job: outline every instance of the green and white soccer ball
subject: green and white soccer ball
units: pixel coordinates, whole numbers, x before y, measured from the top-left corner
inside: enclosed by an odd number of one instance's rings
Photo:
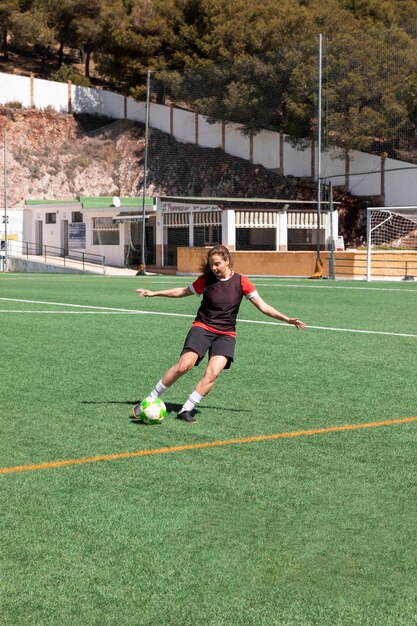
[[[147,397],[140,404],[140,411],[137,411],[138,419],[146,424],[157,424],[162,422],[165,417],[167,413],[166,407],[164,403],[161,399],[157,398]]]

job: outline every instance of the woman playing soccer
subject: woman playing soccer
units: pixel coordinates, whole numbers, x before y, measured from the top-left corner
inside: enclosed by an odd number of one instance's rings
[[[180,419],[193,424],[197,421],[193,414],[195,407],[209,392],[223,369],[228,369],[233,361],[236,339],[236,320],[242,298],[246,298],[264,314],[275,319],[291,324],[300,329],[305,328],[305,324],[297,318],[289,318],[265,302],[259,295],[248,277],[233,272],[229,250],[224,245],[217,245],[210,249],[200,269],[202,273],[192,284],[184,288],[175,288],[159,291],[152,291],[140,288],[136,290],[140,297],[162,297],[177,298],[202,294],[203,298],[195,319],[187,336],[179,360],[164,375],[149,395],[151,397],[159,397],[182,376],[201,362],[207,352],[209,357],[207,366],[203,376],[176,416]],[[137,418],[136,412],[141,410],[139,404],[133,408],[133,415]]]

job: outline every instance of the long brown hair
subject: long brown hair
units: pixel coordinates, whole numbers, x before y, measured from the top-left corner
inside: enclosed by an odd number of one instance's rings
[[[216,254],[221,256],[222,260],[229,261],[229,266],[231,269],[233,265],[230,253],[227,247],[223,245],[219,244],[211,248],[208,252],[205,258],[203,258],[199,267],[199,271],[203,274],[207,274],[211,272],[210,263],[211,257]]]

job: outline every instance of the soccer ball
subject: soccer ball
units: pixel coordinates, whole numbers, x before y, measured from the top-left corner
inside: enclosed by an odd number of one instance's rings
[[[167,412],[164,402],[158,398],[146,397],[140,404],[135,412],[136,415],[139,420],[146,424],[157,424],[161,422],[165,417]]]

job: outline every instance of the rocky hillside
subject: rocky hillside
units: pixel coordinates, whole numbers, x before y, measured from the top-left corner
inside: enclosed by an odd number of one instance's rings
[[[95,117],[66,115],[46,111],[0,108],[0,130],[2,138],[6,127],[7,203],[9,207],[22,206],[25,199],[73,199],[82,195],[98,196],[103,195],[142,196],[143,186],[145,143],[143,126],[126,120],[116,121]],[[278,173],[225,154],[219,149],[205,149],[189,144],[179,143],[167,134],[151,130],[148,153],[147,194],[160,195],[278,198],[316,200],[317,184],[292,177],[283,177]],[[337,191],[334,199],[341,201],[341,225],[346,242],[354,244],[359,243],[363,235],[362,215],[363,201]]]

